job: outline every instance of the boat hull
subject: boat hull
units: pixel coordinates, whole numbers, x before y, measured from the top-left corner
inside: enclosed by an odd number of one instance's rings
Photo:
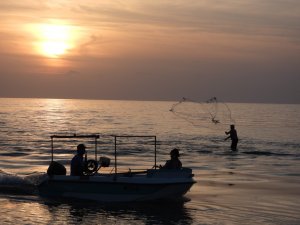
[[[139,201],[145,201],[163,199],[175,199],[184,195],[192,186],[195,182],[192,177],[179,177],[174,174],[170,178],[169,174],[155,173],[148,172],[146,175],[128,175],[130,176],[108,175],[87,176],[82,177],[72,176],[65,176],[59,175],[50,177],[39,186],[39,191],[42,196],[51,197],[58,197],[82,199],[95,201],[110,202]],[[164,175],[168,176],[167,180]]]

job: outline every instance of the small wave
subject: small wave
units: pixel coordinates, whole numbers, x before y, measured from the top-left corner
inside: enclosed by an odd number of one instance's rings
[[[244,154],[254,155],[269,156],[289,156],[292,154],[286,153],[276,153],[268,151],[257,151],[253,150],[255,151],[248,151],[240,152]]]
[[[29,154],[21,152],[4,152],[6,153],[1,153],[0,155],[3,156],[15,156],[13,157],[21,156],[25,156],[29,155]]]
[[[210,154],[214,152],[211,150],[198,150],[200,151],[196,151],[200,154]]]

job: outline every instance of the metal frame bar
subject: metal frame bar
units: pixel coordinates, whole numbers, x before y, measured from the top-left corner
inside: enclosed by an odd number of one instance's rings
[[[115,161],[115,174],[117,174],[117,139],[120,138],[154,138],[154,165],[155,171],[157,168],[157,159],[156,161],[157,155],[157,140],[156,136],[152,135],[112,135],[114,137],[114,141]],[[72,135],[51,135],[51,162],[53,162],[54,148],[54,138],[60,139],[69,138],[94,138],[95,140],[95,159],[97,162],[97,139],[101,136],[97,134],[87,135],[80,135],[74,134]]]
[[[71,135],[53,135],[49,137],[54,138],[94,138],[98,139],[100,136],[99,134],[85,135],[80,135],[75,134]]]
[[[95,140],[95,159],[97,162],[97,139],[101,137],[100,136],[99,134],[83,135],[71,134],[73,135],[52,135],[50,136],[51,140],[51,162],[53,162],[54,158],[54,138],[58,139],[62,139],[67,138],[65,139],[72,138],[76,138],[83,139],[88,138],[86,139],[94,138]]]
[[[156,161],[157,153],[157,140],[156,136],[152,135],[151,136],[149,135],[113,135],[114,137],[114,141],[115,161],[115,176],[117,173],[117,138],[154,138],[154,147],[155,145],[154,152],[154,165],[155,171],[157,168],[157,159]]]
[[[51,137],[51,162],[53,162],[54,146],[53,139],[52,135]]]

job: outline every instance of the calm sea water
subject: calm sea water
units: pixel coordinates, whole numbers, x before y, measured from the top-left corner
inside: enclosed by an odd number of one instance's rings
[[[209,110],[200,104],[180,104],[173,113],[169,110],[176,102],[108,101],[88,100],[25,99],[0,99],[0,218],[1,224],[172,224],[300,224],[300,105],[248,104],[216,104]],[[99,133],[102,137],[98,149],[101,155],[111,156],[111,149],[106,146],[111,134],[128,135],[156,135],[158,140],[158,164],[163,164],[172,148],[180,147],[182,164],[193,169],[197,183],[186,196],[186,202],[175,204],[166,202],[135,204],[109,204],[47,199],[42,198],[28,186],[47,170],[50,158],[50,135],[55,134],[75,134]],[[128,143],[131,148],[124,148],[120,157],[124,160],[121,164],[125,169],[131,167],[144,168],[153,166],[153,151],[139,148],[140,142],[134,148],[135,141]],[[80,140],[56,143],[59,153],[56,159],[66,164],[66,168]],[[224,141],[226,131],[234,120],[240,140],[237,153],[232,153],[229,148],[231,141]],[[215,124],[211,122],[212,112],[218,112],[222,123]],[[92,143],[86,142],[87,148],[92,148]],[[228,110],[232,114],[229,120]]]

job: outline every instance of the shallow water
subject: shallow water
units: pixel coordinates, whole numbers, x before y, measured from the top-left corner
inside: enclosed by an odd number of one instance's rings
[[[220,124],[213,124],[204,109],[201,114],[197,114],[202,105],[188,105],[178,114],[168,111],[175,102],[109,101],[37,99],[0,99],[0,218],[1,224],[86,224],[90,223],[101,224],[274,224],[300,224],[300,153],[300,105],[246,104],[227,104],[235,122],[239,137],[238,152],[230,152],[230,141],[224,142],[225,135],[223,131],[228,130],[229,124],[224,115]],[[157,135],[158,143],[158,164],[163,164],[172,148],[177,147],[181,149],[181,160],[184,166],[192,167],[197,183],[188,193],[184,202],[172,203],[166,202],[135,204],[105,204],[40,198],[36,193],[32,185],[47,168],[50,160],[50,134],[99,133],[101,136],[98,148],[100,154],[111,158],[113,151],[108,145],[111,134]],[[153,149],[145,146],[138,140],[130,140],[121,150],[119,161],[122,169],[153,167]],[[54,143],[59,154],[54,159],[64,163],[69,171],[69,162],[80,140]],[[93,142],[86,142],[88,149],[93,148]],[[218,111],[222,109],[220,103]]]

